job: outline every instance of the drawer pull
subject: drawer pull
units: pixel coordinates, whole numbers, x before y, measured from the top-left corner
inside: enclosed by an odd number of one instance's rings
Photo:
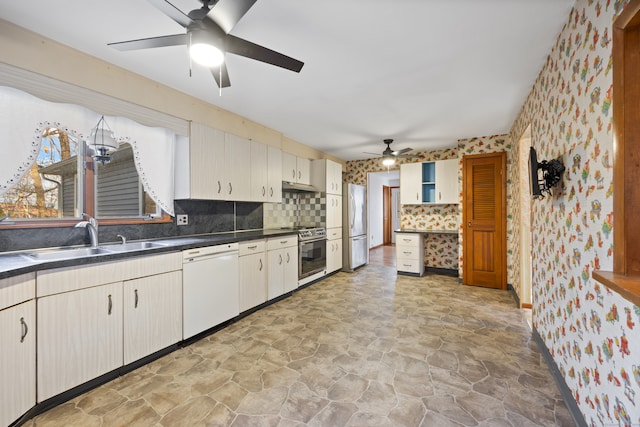
[[[134,291],[135,298],[134,296],[134,308],[137,308],[138,306],[139,298],[138,294],[138,290],[136,288]]]
[[[23,343],[28,333],[28,327],[22,316],[20,319],[20,320],[22,331],[20,342]]]
[[[248,246],[247,248],[252,250],[257,248],[257,245],[251,245],[253,246]]]
[[[110,293],[108,296],[108,315],[111,315],[112,311],[113,304],[112,300],[112,296]]]
[[[403,252],[405,255],[409,255],[413,253],[410,251],[405,251]]]
[[[289,242],[286,240],[284,240],[279,242],[282,244],[286,244]]]
[[[411,239],[404,238],[403,240],[406,242],[410,242],[413,240]]]

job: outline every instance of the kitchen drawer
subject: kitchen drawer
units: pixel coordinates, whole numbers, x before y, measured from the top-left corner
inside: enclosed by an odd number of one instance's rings
[[[267,239],[267,250],[269,251],[283,248],[296,246],[298,244],[298,240],[297,235],[291,235],[287,236],[275,237]]]
[[[420,248],[416,247],[408,246],[396,246],[396,254],[398,261],[403,260],[420,260]]]
[[[239,256],[243,256],[252,254],[257,253],[264,252],[266,248],[266,241],[263,239],[259,240],[255,240],[244,242],[239,243],[238,247],[239,249]]]
[[[342,237],[342,227],[335,227],[337,228],[333,228],[327,229],[327,240],[332,240],[341,239]]]
[[[398,233],[396,237],[396,245],[411,246],[417,247],[420,241],[420,234]]]
[[[13,306],[32,299],[36,297],[35,282],[35,273],[28,273],[22,275],[1,279],[0,280],[0,310]]]
[[[424,269],[424,265],[418,260],[412,260],[397,258],[397,271],[401,272],[405,272],[418,274],[422,275]]]

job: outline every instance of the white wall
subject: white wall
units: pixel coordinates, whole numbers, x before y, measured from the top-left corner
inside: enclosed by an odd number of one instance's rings
[[[368,183],[367,187],[368,193],[368,202],[369,248],[375,247],[383,244],[383,186],[399,186],[399,171],[368,173]]]

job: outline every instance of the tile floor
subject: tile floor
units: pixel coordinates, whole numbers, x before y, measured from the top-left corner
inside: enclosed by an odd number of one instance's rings
[[[429,275],[422,278],[396,276],[394,268],[382,265],[369,265],[352,274],[340,273],[299,291],[290,297],[241,319],[223,330],[59,406],[27,422],[28,426],[427,426],[570,426],[574,424],[532,336],[522,311],[517,309],[509,292],[462,286],[452,277]]]

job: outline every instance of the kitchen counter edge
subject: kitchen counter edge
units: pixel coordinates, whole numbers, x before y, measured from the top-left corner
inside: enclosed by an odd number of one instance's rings
[[[97,255],[61,260],[38,260],[29,258],[28,253],[41,250],[37,249],[6,253],[0,253],[0,280],[27,273],[64,267],[86,265],[124,259],[134,256],[140,256],[179,251],[196,248],[275,237],[291,235],[297,235],[297,231],[290,229],[266,229],[262,230],[240,231],[234,232],[167,237],[154,239],[145,239],[145,241],[160,242],[165,246],[121,252],[110,252]],[[113,243],[106,243],[103,245],[110,245]]]

